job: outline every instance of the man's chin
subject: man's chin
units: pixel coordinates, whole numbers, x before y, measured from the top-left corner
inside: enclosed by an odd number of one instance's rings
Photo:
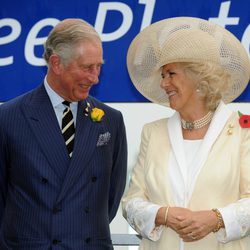
[[[77,96],[77,100],[80,101],[85,99],[89,96],[89,92],[84,92],[86,93],[82,93],[78,95]]]

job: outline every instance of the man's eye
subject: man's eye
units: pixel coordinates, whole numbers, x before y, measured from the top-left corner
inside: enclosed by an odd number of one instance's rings
[[[82,68],[84,71],[91,71],[95,69],[100,70],[100,69],[102,65],[103,64],[99,64],[95,65],[83,65]]]
[[[91,67],[88,65],[83,65],[80,67],[84,70],[87,70]]]

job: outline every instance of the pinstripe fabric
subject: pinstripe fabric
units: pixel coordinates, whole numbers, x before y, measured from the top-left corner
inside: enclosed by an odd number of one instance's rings
[[[105,116],[101,123],[93,123],[89,116],[84,116],[85,101],[79,103],[75,133],[74,155],[69,159],[65,143],[53,109],[44,87],[41,86],[35,90],[0,106],[0,223],[1,227],[0,234],[0,249],[29,250],[46,250],[51,249],[83,250],[93,249],[98,250],[113,249],[110,238],[109,223],[115,216],[125,185],[127,158],[126,136],[123,119],[120,113],[89,96],[88,101],[93,106],[105,110]],[[104,146],[97,146],[99,135],[107,132],[111,134],[110,140]]]

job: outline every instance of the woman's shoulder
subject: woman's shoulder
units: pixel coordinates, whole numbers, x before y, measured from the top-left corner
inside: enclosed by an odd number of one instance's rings
[[[239,140],[244,141],[248,141],[249,144],[250,136],[250,114],[244,114],[239,111],[237,112],[233,112],[229,118],[226,124],[225,128],[227,132],[227,135],[235,135]]]
[[[239,111],[236,112],[234,111],[228,120],[228,122],[229,126],[234,127],[241,129],[245,129],[250,130],[250,114],[246,114],[242,113]]]
[[[159,119],[158,119],[147,123],[143,126],[148,128],[152,127],[160,127],[164,126],[164,128],[167,124],[169,118],[167,117]]]
[[[142,132],[149,135],[165,134],[167,131],[167,123],[169,118],[161,118],[163,119],[158,119],[147,123],[143,125],[143,127]]]

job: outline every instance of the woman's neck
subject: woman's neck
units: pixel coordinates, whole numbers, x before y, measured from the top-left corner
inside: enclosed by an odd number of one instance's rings
[[[213,116],[213,112],[209,111],[205,106],[206,105],[198,105],[194,108],[186,109],[179,112],[181,120],[182,131],[184,139],[193,140],[203,139],[208,129],[208,128]]]
[[[198,120],[202,118],[208,114],[209,110],[204,106],[196,105],[198,106],[190,108],[186,108],[183,110],[179,111],[180,116],[183,120],[192,122],[196,120]]]

